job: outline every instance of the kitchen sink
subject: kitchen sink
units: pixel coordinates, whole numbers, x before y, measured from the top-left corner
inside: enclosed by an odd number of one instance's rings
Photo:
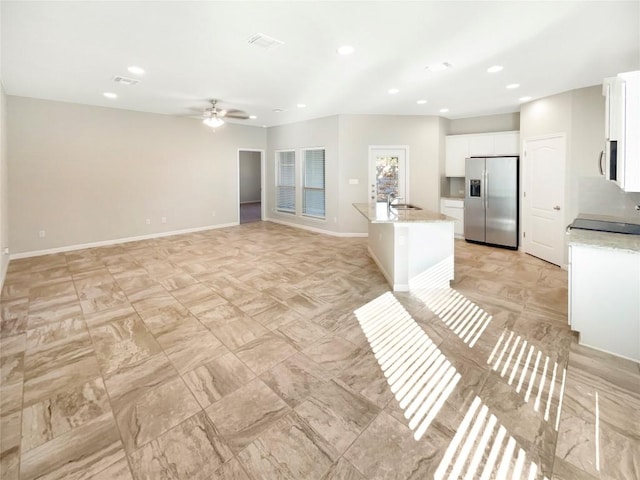
[[[409,204],[393,204],[392,203],[391,208],[397,210],[422,210],[422,208]]]

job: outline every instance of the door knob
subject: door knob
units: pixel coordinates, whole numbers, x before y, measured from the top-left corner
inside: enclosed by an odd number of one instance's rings
[[[557,211],[558,211],[562,208],[561,207],[557,205],[552,208]]]

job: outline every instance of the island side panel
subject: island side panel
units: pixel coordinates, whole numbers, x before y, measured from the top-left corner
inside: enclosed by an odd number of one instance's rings
[[[395,258],[394,254],[395,248],[394,225],[391,223],[371,223],[370,221],[368,231],[368,249],[369,253],[390,285],[394,286],[394,270]]]
[[[408,268],[407,274],[407,283],[417,280],[419,284],[443,287],[448,287],[450,282],[454,277],[454,222],[434,222],[430,223],[420,223],[412,224],[408,230],[408,250],[406,263]]]

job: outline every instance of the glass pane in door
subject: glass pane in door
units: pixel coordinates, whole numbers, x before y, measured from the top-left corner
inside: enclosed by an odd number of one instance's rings
[[[399,187],[399,157],[395,156],[376,156],[376,202],[386,202],[389,194],[393,194],[396,196],[400,196]]]

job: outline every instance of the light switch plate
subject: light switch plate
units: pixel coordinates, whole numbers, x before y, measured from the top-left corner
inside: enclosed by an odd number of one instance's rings
[[[349,179],[349,184],[354,185],[358,185],[359,183],[359,179]]]

